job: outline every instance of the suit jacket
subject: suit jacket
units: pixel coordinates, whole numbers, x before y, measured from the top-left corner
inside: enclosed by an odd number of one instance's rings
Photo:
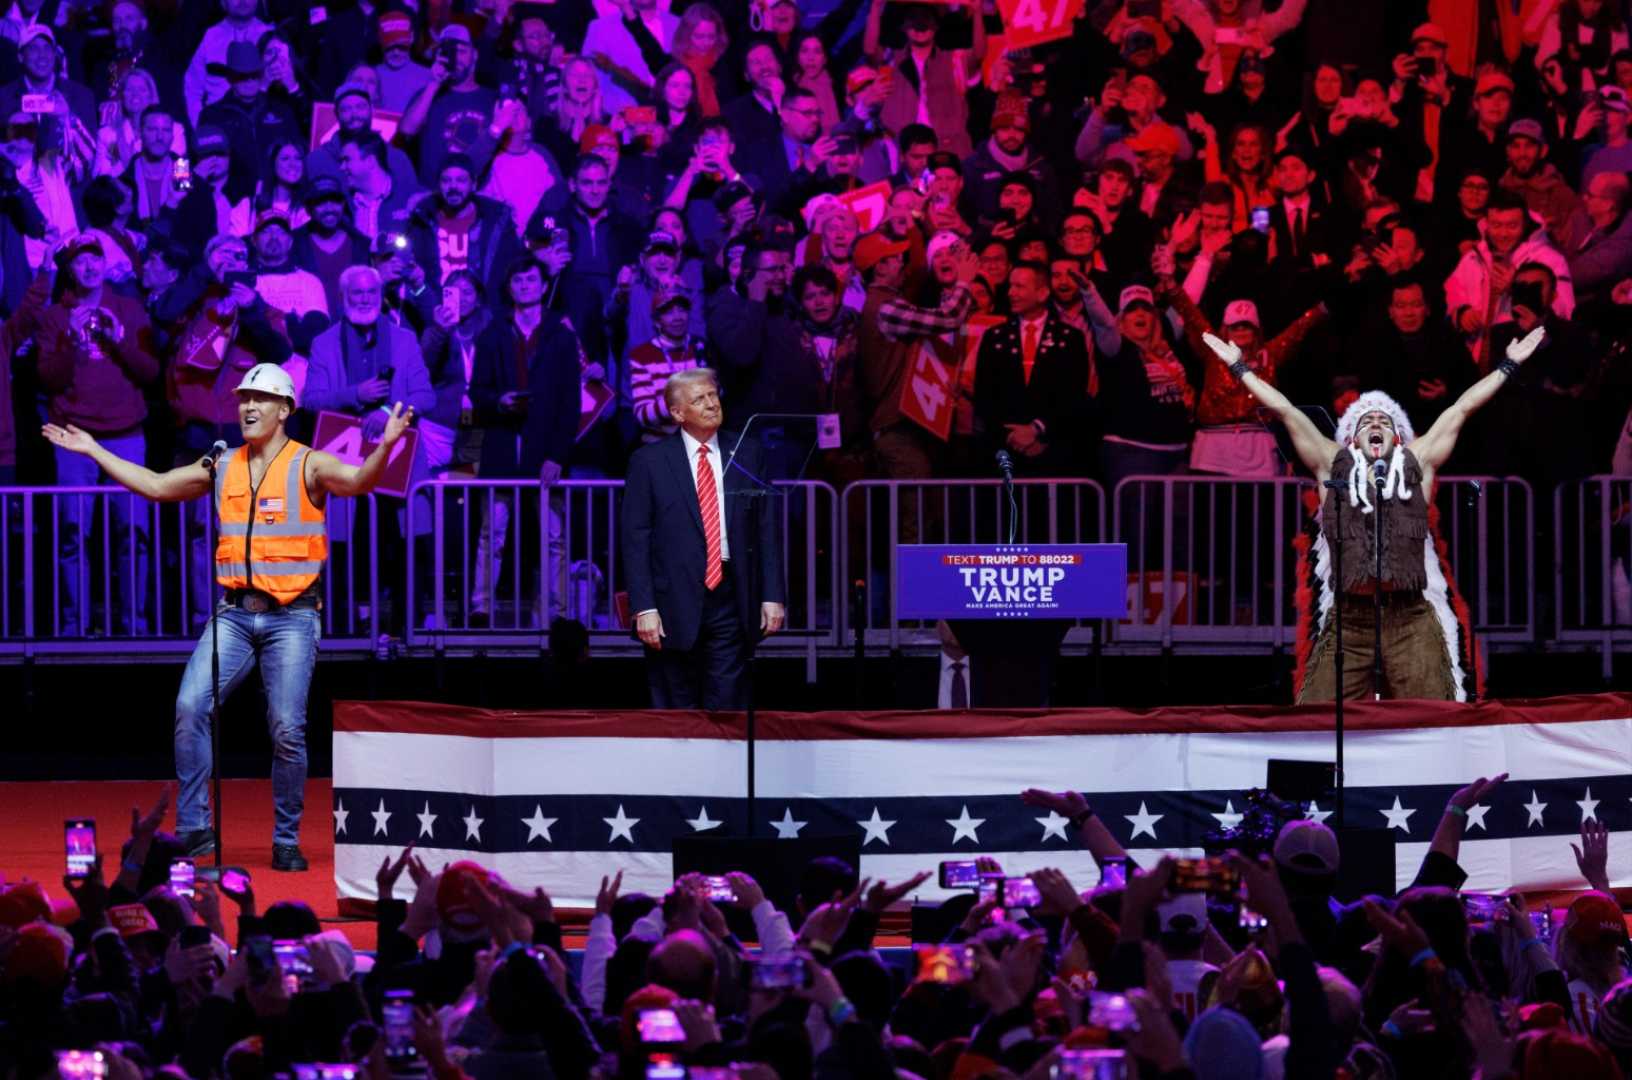
[[[621,545],[631,613],[657,609],[664,625],[664,648],[686,651],[696,644],[703,614],[707,554],[700,507],[681,435],[675,434],[641,448],[630,457],[623,496]],[[764,475],[763,451],[757,444],[744,438],[735,456],[742,469],[730,468],[724,477],[726,534],[745,641],[759,641],[759,612],[762,602],[785,603],[778,496],[766,492],[751,477]],[[722,455],[730,456],[738,434],[721,430],[718,437]]]
[[[1296,264],[1309,266],[1312,255],[1317,252],[1331,257],[1337,248],[1339,228],[1333,211],[1311,195],[1304,222],[1304,240],[1295,257]],[[1270,208],[1270,227],[1274,240],[1277,261],[1294,261],[1291,225],[1284,202],[1278,199]]]
[[[565,468],[571,455],[581,411],[578,338],[559,313],[545,310],[527,366],[527,389],[532,395],[525,413],[502,412],[498,403],[503,394],[518,389],[516,354],[519,336],[510,310],[502,307],[476,337],[470,395],[477,422],[485,430],[478,472],[482,478],[536,478],[543,463],[550,460]]]
[[[1029,384],[1024,377],[1021,320],[1013,317],[983,334],[976,363],[975,409],[993,449],[1004,447],[1007,434],[1006,424],[1027,424],[1040,419],[1044,425],[1045,454],[1038,458],[1017,457],[1015,462],[1036,476],[1069,462],[1072,449],[1072,433],[1085,417],[1088,406],[1088,355],[1085,335],[1050,311],[1045,319]]]

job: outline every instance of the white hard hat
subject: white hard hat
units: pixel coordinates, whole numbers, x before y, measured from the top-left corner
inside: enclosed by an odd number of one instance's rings
[[[260,363],[250,369],[236,388],[235,392],[251,390],[287,398],[292,406],[296,405],[296,393],[292,378],[281,366],[271,363]]]

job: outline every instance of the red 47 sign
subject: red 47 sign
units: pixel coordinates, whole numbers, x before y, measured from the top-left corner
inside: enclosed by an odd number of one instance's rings
[[[1040,43],[1070,36],[1074,20],[1082,14],[1085,0],[998,0],[1005,29],[1007,50],[1022,49]]]
[[[955,345],[939,337],[919,339],[913,347],[908,374],[903,383],[899,405],[904,415],[943,442],[948,440],[956,406],[958,355]]]

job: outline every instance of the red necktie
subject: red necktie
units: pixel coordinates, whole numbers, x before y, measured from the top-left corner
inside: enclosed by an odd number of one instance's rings
[[[705,585],[708,590],[712,590],[719,585],[723,577],[723,565],[721,549],[721,524],[714,475],[709,458],[709,447],[705,444],[698,447],[698,460],[696,473],[697,493],[704,529],[707,554]]]
[[[1034,322],[1028,322],[1023,325],[1023,371],[1024,381],[1028,385],[1035,364],[1038,346],[1038,325]]]

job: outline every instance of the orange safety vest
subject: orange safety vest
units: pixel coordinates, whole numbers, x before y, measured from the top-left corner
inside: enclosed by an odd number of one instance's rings
[[[302,475],[309,448],[290,439],[266,469],[258,487],[251,485],[248,446],[239,447],[217,472],[216,495],[220,526],[216,552],[216,581],[225,589],[257,588],[285,606],[309,589],[318,579],[328,552],[324,510],[311,502]]]

